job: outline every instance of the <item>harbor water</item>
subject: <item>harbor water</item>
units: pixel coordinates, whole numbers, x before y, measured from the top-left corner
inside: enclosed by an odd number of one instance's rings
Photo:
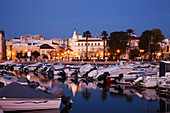
[[[160,95],[156,90],[157,89],[144,89],[136,87],[131,87],[124,85],[118,84],[106,83],[98,82],[94,80],[88,80],[83,78],[76,80],[72,78],[68,78],[65,80],[56,79],[48,80],[42,80],[31,73],[30,73],[26,76],[30,76],[30,81],[35,81],[41,83],[39,84],[50,89],[56,86],[60,86],[63,88],[65,96],[70,96],[71,100],[73,101],[72,108],[68,110],[68,109],[65,108],[65,105],[61,104],[59,109],[57,110],[47,110],[33,111],[29,111],[29,113],[43,113],[47,112],[51,113],[55,112],[56,113],[128,113],[160,113],[164,112],[166,113],[170,112],[170,99],[169,99],[165,96]],[[17,71],[17,76],[24,76],[26,75],[20,75]]]

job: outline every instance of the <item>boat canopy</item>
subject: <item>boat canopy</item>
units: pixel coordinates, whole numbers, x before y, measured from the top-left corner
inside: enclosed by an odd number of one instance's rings
[[[0,89],[0,98],[4,98],[2,97],[9,98],[58,98],[60,97],[50,94],[40,91],[34,89],[27,86],[24,86],[18,83],[14,82],[11,83]]]

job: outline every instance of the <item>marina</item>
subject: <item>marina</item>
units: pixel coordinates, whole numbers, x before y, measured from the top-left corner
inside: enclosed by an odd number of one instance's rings
[[[170,113],[170,21],[170,0],[142,0],[140,1],[134,0],[51,0],[0,0],[0,113]]]
[[[163,112],[167,113],[170,112],[170,97],[169,76],[168,69],[163,69],[161,65],[169,65],[169,61],[159,61],[156,66],[151,65],[154,63],[140,62],[122,63],[120,62],[115,65],[106,65],[108,66],[98,65],[84,64],[79,66],[58,64],[60,66],[55,65],[55,69],[52,63],[45,64],[43,63],[36,63],[31,65],[36,68],[32,69],[29,65],[25,65],[25,68],[21,66],[23,69],[29,69],[26,71],[22,71],[19,69],[13,71],[15,80],[10,78],[6,78],[7,74],[4,73],[7,72],[12,71],[11,69],[16,69],[15,66],[17,65],[7,65],[10,67],[1,70],[0,81],[1,85],[0,92],[1,101],[0,99],[1,111],[5,113],[12,112],[27,112],[34,113],[50,111],[52,112],[54,111],[58,113],[80,113],[87,113],[87,112],[91,113],[98,112],[96,113],[122,112],[120,113],[129,112],[141,113],[156,112]],[[141,85],[145,80],[138,83],[137,82],[140,77],[157,77],[156,81],[157,85],[151,88],[143,87]],[[38,91],[50,95],[55,97],[56,95],[60,96],[60,102],[58,99],[45,99],[43,98],[40,92],[39,98],[31,99],[35,92]],[[33,94],[29,94],[20,88],[17,91],[17,87],[28,87]],[[7,86],[9,93],[5,91],[5,95],[3,92]],[[23,98],[27,93],[31,98]],[[63,100],[62,94],[66,97],[67,102]],[[157,81],[161,78],[161,80],[163,75],[163,81],[161,81]],[[55,100],[50,105],[50,100]],[[48,69],[48,64],[50,66]],[[159,74],[161,77],[159,78]],[[13,86],[13,88],[9,87]],[[9,94],[13,94],[12,96]],[[167,67],[169,66],[162,66]]]

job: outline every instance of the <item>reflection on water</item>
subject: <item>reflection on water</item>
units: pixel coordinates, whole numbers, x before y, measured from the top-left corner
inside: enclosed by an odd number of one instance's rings
[[[26,74],[28,75],[22,74],[20,74],[16,72],[16,76],[20,77],[23,76],[27,76],[27,77],[30,81],[34,81],[38,82],[43,86],[48,88],[52,88],[58,85],[62,86],[65,94],[66,96],[70,96],[73,100],[73,105],[71,113],[95,113],[93,112],[101,113],[106,112],[104,113],[117,112],[131,112],[135,113],[160,112],[170,112],[170,101],[169,97],[161,97],[157,92],[155,89],[143,89],[136,87],[129,86],[117,84],[109,84],[85,79],[81,78],[82,79],[70,79],[70,78],[66,80],[45,80],[33,75],[32,73]],[[56,111],[54,109],[55,113],[65,113],[69,112],[62,104],[60,110]],[[48,110],[44,112],[48,112],[53,113],[53,110]],[[30,112],[33,113],[39,113],[40,111],[33,111],[35,112]],[[43,113],[42,109],[41,113]]]

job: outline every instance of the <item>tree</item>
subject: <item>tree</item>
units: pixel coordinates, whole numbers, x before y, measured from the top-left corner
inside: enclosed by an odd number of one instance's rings
[[[152,35],[152,31],[148,30],[146,30],[146,32],[145,30],[139,38],[140,42],[139,43],[139,48],[144,50],[145,53],[149,52],[148,53],[150,59],[150,44]]]
[[[132,36],[130,35],[135,32],[133,31],[135,30],[130,29],[125,30],[127,31],[128,35]]]
[[[139,47],[140,49],[144,49],[145,54],[146,52],[150,52],[150,48],[149,47],[152,34],[152,31],[148,30],[146,30],[146,32],[145,30],[139,38],[140,42],[139,43]]]
[[[20,60],[21,57],[22,59],[22,52],[18,52],[16,55],[16,57]]]
[[[24,57],[26,61],[27,57],[28,59],[27,53],[28,52],[24,53],[23,59]]]
[[[86,37],[86,60],[88,60],[88,38],[92,36],[90,32],[91,31],[85,31],[87,32],[83,32],[83,37]]]
[[[135,50],[131,50],[131,58],[134,59],[135,57],[139,57],[140,55],[139,49],[133,49]]]
[[[134,33],[134,30],[130,29],[127,29],[127,32],[129,36],[129,48],[130,46],[129,54],[129,58],[131,58],[131,34]]]
[[[122,54],[126,53],[126,51],[128,48],[127,41],[128,43],[128,36],[127,32],[119,31],[121,32],[114,32],[110,33],[110,37],[109,35],[108,40],[109,52],[112,54],[110,55],[112,58],[115,54],[117,57],[117,54],[121,55]],[[118,53],[117,52],[118,48],[120,51],[120,53]]]
[[[104,45],[103,57],[105,61],[105,43],[107,39],[108,34],[107,33],[106,31],[103,31],[101,35],[102,37],[103,35],[102,40],[104,40],[103,47]]]
[[[159,29],[153,29],[151,30],[147,30],[143,32],[139,39],[140,39],[139,46],[140,49],[144,49],[146,54],[148,51],[149,58],[151,58],[150,53],[154,53],[154,57],[155,56],[155,52],[159,51],[161,49],[159,43],[162,42],[163,38],[164,40],[164,35],[163,35],[161,30]]]
[[[163,39],[165,39],[164,35],[163,35],[161,30],[159,29],[152,29],[152,41],[155,45],[160,42],[162,42]]]
[[[43,58],[42,56],[43,59],[48,59],[48,56],[46,54],[42,54]]]
[[[34,51],[33,53],[32,51],[32,56],[34,56],[34,59],[38,59],[36,58],[41,55],[40,54],[38,51]]]

